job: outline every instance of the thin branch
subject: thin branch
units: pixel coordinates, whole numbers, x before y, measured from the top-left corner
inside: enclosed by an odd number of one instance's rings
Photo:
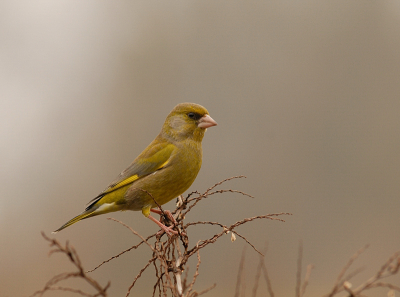
[[[262,270],[262,266],[264,262],[266,252],[268,247],[267,243],[265,243],[265,245],[262,251],[261,253],[260,251],[259,263],[256,270],[255,282],[253,288],[252,293],[252,297],[256,297],[259,283],[259,280],[261,276]]]
[[[142,274],[150,265],[152,263],[158,258],[156,257],[154,257],[150,259],[146,265],[142,268],[133,281],[131,285],[128,289],[128,291],[126,295],[126,297],[129,296],[131,290],[134,286],[136,282],[141,276]]]
[[[191,225],[200,224],[209,224],[218,225],[224,227],[225,227],[224,230],[219,233],[216,234],[212,237],[206,240],[202,240],[201,243],[190,250],[188,252],[189,257],[193,254],[197,252],[197,250],[202,248],[211,243],[213,243],[219,238],[226,233],[233,230],[237,227],[248,222],[258,219],[265,219],[276,220],[280,221],[285,222],[284,220],[277,218],[276,217],[276,216],[283,215],[292,215],[289,213],[281,213],[277,214],[270,214],[248,218],[244,219],[233,224],[228,227],[216,222],[202,222],[190,223],[186,224],[185,228]]]
[[[300,240],[299,244],[298,253],[297,264],[296,283],[296,289],[295,293],[296,297],[300,297],[301,276],[302,265],[303,249],[302,241]]]
[[[110,262],[111,260],[115,259],[124,254],[127,252],[131,251],[132,249],[136,249],[146,241],[144,241],[143,240],[138,244],[133,246],[108,259],[103,261],[103,262],[98,265],[92,269],[85,272],[88,273],[92,272],[94,271],[106,263]],[[154,234],[147,237],[146,240],[147,241],[151,238],[156,236],[156,234]]]
[[[216,283],[213,284],[213,285],[206,289],[198,293],[194,292],[194,294],[190,297],[196,297],[204,294],[210,291],[216,287]]]
[[[368,280],[363,284],[356,288],[354,291],[357,295],[363,291],[376,286],[373,286],[380,280],[386,278],[395,274],[399,271],[400,265],[400,251],[397,251],[384,263],[375,275]]]
[[[73,292],[79,294],[83,296],[101,296],[106,297],[107,293],[106,292],[110,285],[110,281],[105,287],[100,286],[98,282],[93,279],[86,274],[83,268],[79,257],[74,247],[69,245],[68,240],[65,245],[66,246],[62,246],[56,239],[52,239],[46,236],[44,232],[42,232],[43,238],[50,243],[50,247],[52,248],[49,253],[49,256],[55,253],[61,253],[66,255],[71,263],[74,265],[77,270],[76,272],[72,272],[59,274],[55,276],[48,281],[43,289],[34,293],[32,297],[37,295],[42,296],[45,292],[50,291],[66,291]],[[80,278],[84,280],[92,287],[98,292],[94,295],[75,289],[66,287],[56,286],[55,285],[64,280],[70,279],[68,278]]]
[[[104,296],[109,284],[103,288],[86,275],[86,273],[95,271],[105,264],[130,251],[135,250],[144,244],[148,246],[151,251],[151,257],[136,275],[127,291],[126,296],[130,295],[132,290],[145,271],[153,264],[155,275],[155,283],[153,287],[153,296],[168,296],[172,294],[173,297],[195,297],[206,293],[215,287],[215,284],[207,289],[198,293],[194,290],[194,286],[200,273],[200,267],[201,261],[200,250],[208,245],[213,243],[227,233],[232,232],[231,240],[237,236],[241,238],[257,252],[262,256],[261,252],[246,237],[235,230],[240,225],[260,219],[266,219],[284,222],[279,216],[292,214],[286,213],[268,214],[242,219],[230,225],[225,225],[218,222],[204,221],[184,223],[185,217],[197,204],[205,198],[218,194],[240,194],[252,198],[253,196],[239,190],[227,189],[216,190],[215,188],[228,181],[239,178],[246,178],[241,175],[225,179],[211,186],[202,194],[196,191],[188,194],[186,198],[178,197],[176,206],[172,218],[168,216],[169,212],[164,210],[149,192],[143,189],[138,188],[149,195],[162,213],[162,219],[167,220],[175,219],[172,224],[176,226],[180,237],[164,238],[156,233],[145,238],[126,224],[114,218],[107,218],[120,224],[130,230],[132,234],[140,238],[140,242],[105,260],[91,270],[84,272],[80,260],[75,250],[66,243],[65,252],[57,246],[49,253],[65,253],[78,269],[77,272],[59,274],[51,279],[46,285],[45,289],[34,294],[42,294],[47,290],[62,290],[54,285],[66,279],[82,277],[101,293],[91,295],[72,288],[67,290],[86,296]],[[198,240],[196,246],[191,246],[187,232],[187,228],[197,225],[208,225],[217,226],[221,229],[208,239]],[[189,284],[188,282],[188,269],[187,265],[189,258],[197,254],[197,266]],[[259,278],[262,270],[265,278],[269,279],[264,264],[258,270]],[[245,290],[244,273],[241,277],[242,285],[241,295],[244,296]],[[182,281],[182,272],[185,271],[185,276]],[[270,283],[268,283],[269,291],[272,292]]]
[[[333,296],[337,293],[343,290],[343,283],[349,279],[350,278],[343,280],[343,277],[346,272],[353,263],[369,246],[370,245],[365,245],[364,247],[360,249],[353,255],[342,269],[338,276],[333,288],[332,289],[328,296],[328,297],[332,297]]]
[[[300,297],[304,296],[306,289],[308,285],[311,274],[311,272],[314,267],[312,264],[309,264],[307,267],[306,276],[305,274],[304,282],[303,282],[300,294]]]
[[[243,278],[244,272],[245,253],[245,247],[242,252],[241,260],[240,262],[239,269],[237,277],[235,293],[234,297],[239,297],[240,289]]]
[[[106,219],[111,220],[112,220],[122,225],[131,231],[132,233],[140,238],[152,251],[157,253],[157,252],[144,237],[134,230],[132,228],[121,221],[111,217]]]
[[[188,287],[187,294],[188,295],[190,294],[194,285],[199,274],[199,267],[201,262],[200,253],[198,249],[197,254],[197,260],[196,270],[191,283],[190,283]],[[198,241],[197,245],[199,243]]]
[[[270,297],[274,297],[274,293],[272,289],[271,281],[269,277],[267,269],[265,264],[263,260],[262,265],[262,270],[264,275],[264,279],[265,279],[267,285],[267,289],[269,293]]]

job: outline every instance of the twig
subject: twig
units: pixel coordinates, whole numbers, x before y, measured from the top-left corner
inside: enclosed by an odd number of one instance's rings
[[[375,285],[379,282],[379,280],[386,278],[395,274],[399,271],[400,265],[400,251],[397,251],[384,263],[375,275],[368,280],[366,282],[355,289],[354,290],[355,293],[358,294],[368,289],[375,287],[380,287]],[[398,287],[394,286],[390,288],[393,289]]]
[[[106,219],[111,220],[112,220],[122,225],[131,231],[132,233],[140,238],[153,252],[158,253],[150,244],[144,237],[134,230],[132,228],[121,221],[111,217]]]
[[[260,254],[260,256],[264,256],[264,254],[257,249],[248,239],[247,241],[247,238],[240,234],[236,231],[232,230],[232,233],[236,234],[238,236],[244,240],[245,240],[245,242],[253,248],[256,252]]]
[[[128,289],[128,291],[126,295],[126,297],[129,296],[131,290],[134,286],[136,282],[141,276],[142,274],[150,265],[152,263],[158,258],[156,257],[152,257],[154,258],[151,258],[148,262],[140,271],[137,275]]]
[[[150,248],[152,256],[140,270],[133,280],[127,291],[126,296],[130,295],[132,290],[145,271],[153,264],[155,273],[155,283],[153,287],[153,296],[165,296],[172,294],[173,297],[195,297],[206,293],[215,287],[215,284],[207,289],[198,293],[193,289],[200,273],[200,267],[201,261],[200,250],[208,245],[213,243],[227,233],[232,232],[232,238],[236,236],[240,237],[258,253],[263,255],[246,237],[235,230],[239,226],[258,219],[266,219],[284,222],[279,216],[291,214],[281,213],[256,216],[240,220],[230,225],[225,225],[218,222],[204,221],[184,223],[185,217],[202,199],[218,194],[231,194],[236,193],[253,198],[253,196],[239,190],[227,189],[216,190],[215,188],[228,181],[246,177],[241,175],[228,178],[221,181],[210,187],[202,194],[196,191],[188,194],[186,198],[178,197],[176,208],[173,212],[174,224],[180,236],[164,239],[156,233],[145,238],[126,224],[114,218],[107,218],[120,224],[130,230],[132,234],[140,238],[140,242],[104,261],[91,270],[86,272],[82,269],[78,269],[78,272],[60,274],[52,278],[46,285],[45,289],[34,294],[42,294],[47,290],[67,290],[83,296],[92,296],[84,292],[74,289],[55,287],[58,282],[71,277],[82,277],[100,292],[93,296],[105,296],[105,292],[109,285],[103,288],[97,285],[85,274],[94,270],[130,251],[137,249],[144,244]],[[197,241],[196,245],[191,247],[187,233],[188,227],[196,225],[208,225],[217,226],[222,229],[209,238]],[[189,284],[187,261],[197,253],[197,266]],[[66,249],[72,251],[68,255],[78,268],[82,267],[80,261],[73,248],[66,244]],[[274,297],[264,263],[258,270],[258,279],[263,270],[271,296]],[[138,188],[149,195],[160,210],[164,220],[170,219],[161,206],[148,191]],[[246,289],[245,285],[244,272],[241,276],[242,289],[240,293],[243,297]],[[56,248],[50,253],[63,252],[60,248]],[[185,271],[185,276],[182,281],[182,271]],[[242,268],[244,264],[244,255],[243,253]]]
[[[194,284],[195,284],[197,278],[199,274],[199,267],[201,262],[200,253],[198,249],[197,253],[197,257],[198,261],[197,260],[196,270],[191,283],[190,283],[188,287],[187,293],[189,296],[191,292]],[[198,241],[197,245],[199,243]]]
[[[351,273],[343,279],[344,275],[351,265],[368,246],[367,245],[356,252],[350,259],[344,267],[340,273],[337,279],[333,288],[329,294],[324,296],[333,296],[342,291],[346,291],[349,295],[349,297],[358,296],[356,297],[366,296],[362,294],[363,292],[373,288],[383,287],[391,289],[391,290],[400,292],[400,287],[389,283],[379,282],[383,279],[394,275],[398,273],[400,269],[400,251],[395,252],[381,267],[374,276],[370,278],[365,282],[354,289],[351,289],[351,283],[349,282],[350,278],[359,273],[361,269],[355,270],[357,271]]]
[[[256,297],[258,288],[259,280],[261,276],[263,263],[264,263],[264,260],[267,249],[267,243],[265,243],[265,247],[264,247],[260,256],[259,257],[259,263],[256,270],[255,282],[253,288],[252,293],[252,297]]]
[[[239,269],[237,277],[235,293],[234,297],[239,297],[240,290],[241,284],[243,287],[244,285],[244,284],[242,285],[244,272],[245,253],[245,248],[243,248],[241,259],[239,267]]]
[[[234,179],[243,178],[247,178],[247,177],[243,175],[238,175],[240,176],[235,176],[228,178],[225,179],[215,184],[209,188],[207,189],[205,193],[209,193],[211,190],[220,185],[221,185],[221,184]]]
[[[110,281],[105,287],[100,286],[99,283],[87,275],[84,270],[78,255],[75,249],[66,242],[65,247],[60,244],[56,239],[52,239],[46,236],[44,232],[41,232],[42,235],[46,241],[50,242],[50,247],[53,248],[49,253],[49,255],[56,253],[62,253],[66,255],[77,270],[77,272],[72,272],[59,274],[55,276],[48,281],[43,289],[34,293],[32,297],[37,295],[42,296],[45,292],[58,290],[59,291],[67,291],[76,293],[85,296],[101,296],[106,297],[107,293],[106,292],[110,285]],[[94,295],[75,289],[66,287],[56,286],[55,285],[64,280],[75,277],[80,278],[84,280],[92,287],[98,292]]]
[[[237,227],[248,222],[258,219],[265,219],[276,220],[284,222],[284,220],[277,218],[276,217],[276,216],[283,215],[292,215],[289,213],[280,213],[278,214],[270,214],[248,218],[244,219],[233,224],[228,227],[221,224],[217,222],[201,222],[189,223],[184,226],[184,230],[185,229],[189,226],[199,224],[207,224],[218,225],[224,228],[224,230],[219,233],[216,234],[212,237],[206,240],[202,240],[201,242],[202,243],[188,251],[189,256],[197,252],[198,249],[202,248],[211,243],[213,243],[219,238],[226,233],[233,230]],[[256,251],[262,255],[257,249]]]
[[[195,293],[191,296],[189,297],[196,297],[204,294],[208,292],[216,287],[216,283],[213,284],[213,285],[206,289],[198,293],[194,292]]]
[[[300,297],[301,276],[302,264],[302,256],[303,250],[302,241],[300,240],[299,244],[298,253],[297,264],[296,283],[296,297]]]
[[[211,187],[206,190],[205,193],[202,194],[197,197],[192,198],[188,199],[187,197],[186,204],[187,204],[193,201],[194,199],[194,202],[183,214],[184,217],[200,200],[207,197],[208,196],[213,195],[210,193],[208,193],[216,187],[220,185],[225,182],[235,179],[240,178],[246,178],[245,176],[241,175],[240,176],[236,176],[225,179],[217,183]]]
[[[108,259],[103,261],[103,262],[98,265],[92,269],[85,272],[88,273],[92,272],[94,271],[106,263],[110,262],[111,260],[115,259],[124,254],[127,252],[131,251],[132,249],[136,249],[146,241],[144,241],[143,240],[138,244],[133,246]],[[156,236],[156,234],[154,234],[147,237],[146,240],[147,241],[151,238]]]
[[[306,289],[308,285],[311,274],[311,272],[314,267],[312,264],[309,264],[307,267],[306,275],[305,276],[304,281],[301,288],[300,297],[304,296]]]
[[[267,289],[269,293],[270,297],[274,297],[274,293],[272,289],[271,281],[269,277],[267,269],[265,264],[263,260],[262,265],[262,270],[264,275],[264,279],[265,279],[267,285]]]
[[[332,297],[333,296],[337,293],[343,290],[343,283],[349,279],[344,280],[342,279],[344,275],[349,268],[353,263],[369,246],[370,245],[365,245],[364,247],[360,249],[351,257],[347,263],[342,269],[338,276],[333,288],[329,294],[328,297]]]

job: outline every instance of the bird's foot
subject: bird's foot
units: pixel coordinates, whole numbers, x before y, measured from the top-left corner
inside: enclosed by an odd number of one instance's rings
[[[171,238],[172,237],[179,234],[178,232],[172,229],[174,227],[170,226],[169,227],[165,226],[166,227],[161,229],[163,230],[158,231],[156,235],[159,236],[160,236],[165,233]]]
[[[170,226],[168,227],[163,224],[159,221],[150,215],[147,217],[150,219],[158,225],[162,230],[160,230],[157,234],[157,235],[161,235],[165,232],[169,237],[173,237],[173,235],[178,235],[178,232],[174,230],[173,229],[174,226]]]
[[[162,235],[165,231],[167,234],[167,235],[171,237],[172,236],[171,233],[174,235],[178,235],[178,232],[172,229],[175,226],[178,226],[178,223],[172,214],[169,210],[164,210],[164,213],[172,222],[174,226],[168,226],[170,227],[165,226],[165,225],[158,221],[156,222],[162,229],[156,234],[158,235]],[[161,210],[157,209],[150,209],[150,211],[158,214],[162,217],[163,213]],[[181,232],[181,234],[185,236],[186,234],[185,232]]]
[[[167,216],[173,223],[173,224],[177,226],[178,224],[176,220],[173,216],[171,212],[168,210],[164,210],[164,212]],[[161,210],[157,209],[150,209],[150,211],[156,213],[160,215],[163,215],[163,212]]]

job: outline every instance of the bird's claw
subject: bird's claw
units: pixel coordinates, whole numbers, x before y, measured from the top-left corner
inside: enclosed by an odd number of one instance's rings
[[[171,238],[172,236],[180,234],[177,231],[173,230],[173,226],[168,226],[170,227],[165,226],[165,228],[163,228],[159,231],[158,231],[156,235],[159,236],[160,236],[165,233]]]

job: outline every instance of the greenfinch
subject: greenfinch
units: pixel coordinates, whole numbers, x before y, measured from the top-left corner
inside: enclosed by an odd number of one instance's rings
[[[170,236],[177,233],[171,227],[167,227],[150,215],[150,211],[160,214],[160,210],[152,208],[157,207],[155,199],[160,206],[177,197],[187,190],[194,181],[201,167],[202,161],[202,147],[201,143],[207,128],[217,125],[203,106],[192,103],[182,103],[174,107],[167,117],[159,134],[133,162],[130,166],[120,173],[116,179],[100,194],[90,201],[83,212],[66,223],[54,232],[55,233],[83,219],[111,212],[127,210],[137,211],[141,210],[143,215],[156,223]]]

